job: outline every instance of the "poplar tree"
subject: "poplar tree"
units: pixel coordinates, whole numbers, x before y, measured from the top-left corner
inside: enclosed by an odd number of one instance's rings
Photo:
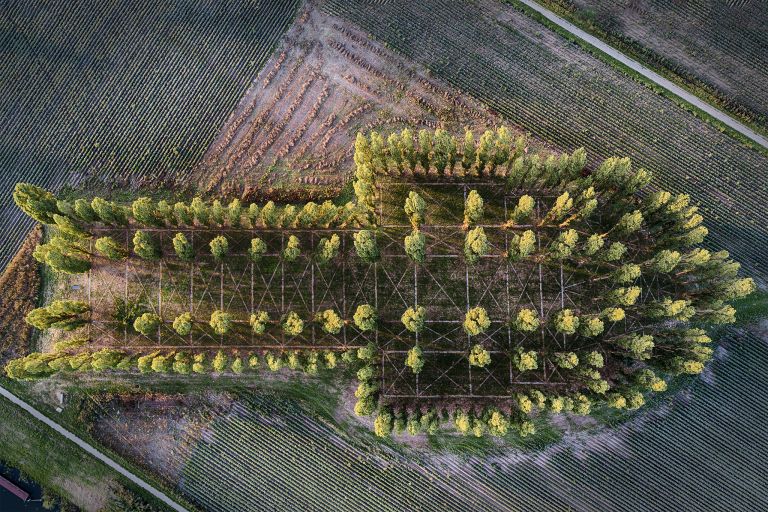
[[[156,226],[159,224],[156,210],[154,203],[150,197],[141,197],[132,202],[132,215],[137,222],[145,226]]]
[[[225,335],[231,330],[234,320],[231,314],[220,310],[216,310],[211,315],[209,324],[216,335]]]
[[[482,219],[484,212],[484,202],[482,198],[476,190],[471,190],[467,196],[464,208],[464,214],[463,229],[467,230],[471,224],[477,223]]]
[[[285,260],[290,262],[296,260],[300,254],[300,243],[298,238],[294,235],[290,235],[283,251],[283,256]]]
[[[58,300],[45,307],[37,308],[29,312],[25,318],[26,322],[36,328],[41,330],[45,330],[51,328],[70,331],[88,323],[85,314],[91,311],[89,306],[86,302],[71,300]]]
[[[488,241],[484,229],[481,227],[477,227],[468,232],[465,238],[464,251],[465,259],[468,264],[473,264],[479,261],[480,257],[488,253]]]
[[[376,240],[375,233],[369,230],[362,230],[357,232],[353,236],[354,246],[359,257],[366,262],[373,263],[379,259],[380,255]]]
[[[159,259],[161,254],[159,245],[154,237],[150,233],[139,230],[135,232],[133,239],[134,249],[134,253],[138,256],[144,259],[153,260]]]
[[[337,256],[338,256],[340,248],[340,237],[335,233],[329,238],[322,238],[319,242],[317,252],[317,260],[319,264],[326,264]]]
[[[172,240],[173,247],[176,254],[181,260],[186,261],[192,261],[194,258],[194,249],[191,243],[183,233],[179,232],[174,237]]]
[[[262,239],[258,238],[252,238],[251,241],[250,247],[248,250],[248,254],[250,258],[254,263],[258,263],[261,259],[266,253],[267,249],[266,243]]]
[[[425,236],[419,230],[415,229],[411,233],[405,237],[404,242],[405,253],[416,263],[423,263],[425,259]]]
[[[426,204],[422,197],[416,191],[410,191],[408,196],[405,201],[404,210],[409,219],[413,229],[417,230],[424,221],[425,217],[425,208]]]
[[[117,242],[112,237],[106,236],[97,239],[94,244],[95,248],[100,254],[106,258],[114,261],[126,259],[128,255],[127,249]]]
[[[221,262],[229,250],[229,244],[227,238],[221,235],[220,235],[211,240],[209,244],[211,253],[214,257],[216,261]]]
[[[27,183],[17,183],[14,189],[13,196],[15,204],[28,215],[39,222],[46,224],[51,224],[54,222],[53,215],[62,213],[58,209],[55,196],[50,192],[40,187]]]
[[[421,306],[407,308],[401,317],[401,321],[407,330],[414,333],[418,333],[423,330],[426,312],[425,308]]]

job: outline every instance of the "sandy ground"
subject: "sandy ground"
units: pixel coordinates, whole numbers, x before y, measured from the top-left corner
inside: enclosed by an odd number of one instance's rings
[[[379,130],[387,133],[408,126],[418,129],[442,127],[459,133],[465,125],[477,129],[497,124],[500,120],[483,106],[429,76],[426,70],[409,63],[345,21],[321,12],[311,0],[285,37],[282,43],[257,77],[206,154],[203,162],[197,169],[198,180],[208,191],[219,190],[226,194],[239,194],[247,198],[278,188],[306,185],[338,187],[351,172],[352,145],[357,131]]]

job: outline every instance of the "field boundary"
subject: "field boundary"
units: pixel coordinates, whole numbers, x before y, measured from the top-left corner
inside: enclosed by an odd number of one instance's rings
[[[728,114],[679,86],[622,52],[585,31],[541,5],[534,0],[504,0],[512,5],[518,5],[523,6],[533,11],[572,36],[578,39],[612,61],[616,62],[622,67],[662,88],[664,92],[673,96],[717,123],[724,125],[731,134],[734,132],[760,146],[761,153],[768,149],[768,139]]]
[[[172,509],[181,512],[188,512],[186,509],[174,501],[167,495],[133,473],[129,471],[82,439],[49,418],[31,405],[21,399],[0,385],[0,396],[2,396],[31,415],[36,419],[49,427],[79,447],[83,450],[159,500]]]

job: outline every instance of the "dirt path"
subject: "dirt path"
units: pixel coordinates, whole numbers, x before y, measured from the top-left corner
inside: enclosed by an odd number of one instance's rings
[[[125,469],[110,458],[103,454],[91,445],[53,421],[33,407],[20,399],[0,385],[0,396],[4,397],[30,414],[36,419],[54,430],[100,461],[152,495],[172,509],[181,512],[186,512],[186,509],[179,505],[164,493],[158,490],[142,479]]]
[[[768,149],[768,140],[751,129],[733,118],[654,72],[605,43],[575,26],[532,0],[519,0],[523,4],[536,11],[553,23],[635,71],[688,103],[705,112],[709,115],[763,147]]]

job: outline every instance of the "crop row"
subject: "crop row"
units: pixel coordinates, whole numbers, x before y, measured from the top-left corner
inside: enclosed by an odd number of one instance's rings
[[[437,75],[481,100],[495,110],[539,136],[566,148],[585,146],[594,158],[626,153],[638,164],[655,172],[659,185],[673,190],[690,192],[712,219],[715,230],[736,235],[744,242],[737,256],[753,270],[765,266],[765,256],[759,248],[768,241],[768,215],[764,207],[768,194],[768,185],[763,178],[768,169],[768,159],[736,142],[678,107],[673,103],[638,84],[509,7],[510,22],[499,22],[476,4],[434,0],[409,4],[403,8],[392,3],[371,5],[343,0],[331,0],[324,6],[332,13],[351,20],[407,56],[424,64]]]

